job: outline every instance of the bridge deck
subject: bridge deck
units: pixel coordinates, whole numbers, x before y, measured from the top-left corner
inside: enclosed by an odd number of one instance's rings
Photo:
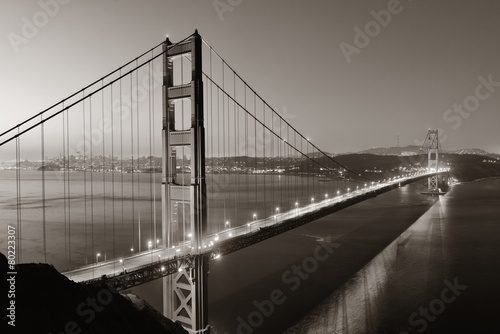
[[[106,280],[117,289],[121,290],[145,283],[152,280],[191,268],[195,253],[215,259],[227,254],[252,245],[340,210],[404,185],[426,178],[436,173],[422,173],[417,175],[395,179],[331,198],[270,217],[250,222],[243,226],[235,227],[207,237],[207,246],[198,253],[194,252],[188,244],[180,245],[170,248],[155,249],[135,254],[125,258],[106,261],[78,268],[64,273],[69,278],[77,282],[95,283],[101,281],[104,274]]]

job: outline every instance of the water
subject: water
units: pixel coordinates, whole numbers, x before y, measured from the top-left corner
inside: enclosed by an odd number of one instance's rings
[[[209,288],[209,320],[218,333],[266,333],[279,333],[286,330],[320,304],[328,296],[340,287],[360,269],[409,227],[436,202],[436,198],[420,195],[425,186],[418,184],[412,184],[384,194],[273,238],[224,257],[210,263]],[[319,249],[323,242],[335,249],[326,257],[327,248]],[[272,300],[273,295],[280,304],[272,302],[272,308],[267,301]],[[266,305],[267,311],[263,312],[258,309]],[[298,271],[297,266],[305,269]],[[308,329],[300,328],[299,332]]]
[[[110,258],[122,256],[129,253],[132,246],[138,251],[139,218],[141,221],[142,243],[143,251],[146,246],[146,241],[154,238],[155,226],[160,236],[161,221],[160,192],[161,177],[153,174],[136,174],[132,182],[132,174],[90,173],[75,172],[65,173],[57,171],[46,171],[45,176],[45,189],[42,188],[42,173],[38,171],[20,171],[21,175],[20,189],[22,197],[19,212],[17,203],[16,170],[1,170],[0,175],[0,218],[3,225],[1,235],[6,231],[6,224],[18,225],[17,233],[21,240],[17,244],[19,258],[17,262],[45,262],[53,264],[59,271],[94,262],[97,251],[103,254],[101,260],[106,257]],[[43,240],[43,215],[45,215],[45,232],[46,244],[44,249]],[[5,249],[4,237],[0,243],[1,250]],[[42,200],[45,190],[45,210]]]
[[[6,224],[19,225],[18,262],[47,262],[52,264],[61,271],[98,261],[97,253],[102,254],[100,260],[123,257],[133,252],[147,249],[150,241],[162,246],[161,174],[132,173],[105,173],[46,171],[44,176],[40,171],[25,170],[19,171],[21,180],[19,187],[22,197],[18,207],[17,198],[16,170],[0,170],[0,220],[3,226],[0,236],[7,232]],[[208,174],[207,179],[207,192],[208,234],[217,233],[225,229],[240,226],[252,221],[294,209],[296,205],[309,204],[314,197],[317,203],[326,197],[346,192],[348,188],[353,190],[360,185],[351,181],[319,182],[317,177],[277,175],[225,174]],[[189,205],[184,205],[184,215],[181,205],[175,205],[172,215],[178,221],[177,234],[169,241],[170,246],[182,243],[189,239],[190,228]],[[6,250],[6,238],[1,238],[0,249]],[[45,232],[46,245],[42,244]]]
[[[400,189],[334,214],[263,243],[230,255],[211,265],[210,286],[211,301],[209,315],[218,333],[419,333],[492,333],[498,330],[497,322],[500,273],[500,244],[498,240],[500,229],[500,179],[490,179],[477,183],[458,184],[445,196],[438,199],[419,195],[420,186],[414,185]],[[324,260],[325,251],[316,256],[315,251],[323,241],[337,248]],[[301,265],[302,271],[293,271]]]
[[[323,333],[414,333],[425,328],[425,332],[459,332],[466,327],[471,332],[486,331],[493,322],[499,310],[496,301],[499,296],[500,269],[497,264],[500,257],[498,237],[500,230],[500,180],[489,179],[481,182],[460,184],[440,200],[419,194],[425,188],[420,184],[408,185],[237,252],[210,263],[209,288],[209,321],[214,327],[214,333]],[[211,209],[209,213],[215,230],[222,228],[226,220],[239,225],[255,212],[260,216],[272,212],[277,204],[284,210],[293,206],[295,200],[307,203],[311,194],[299,191],[304,184],[314,185],[316,198],[355,186],[349,183],[320,183],[312,178],[301,177],[229,175],[214,175],[207,179]],[[137,246],[137,219],[133,220],[131,200],[132,183],[131,174],[117,175],[94,173],[92,190],[97,200],[94,204],[95,242],[110,242],[113,222],[110,218],[115,212],[115,230],[123,231],[125,241],[118,245],[127,252],[134,233]],[[68,224],[64,224],[64,184],[60,172],[47,172],[47,235],[48,259],[60,267],[68,265],[60,249],[67,249]],[[28,261],[41,261],[40,186],[40,172],[23,171],[22,191],[24,196],[22,216],[23,256]],[[85,235],[89,247],[89,201],[85,204],[83,193],[90,191],[89,182],[81,172],[70,173],[73,264],[93,260],[92,252],[85,250]],[[143,246],[154,230],[151,226],[152,215],[147,212],[153,203],[156,210],[157,234],[161,229],[161,213],[159,209],[161,194],[159,175],[142,174],[134,180],[136,194],[143,196],[134,200],[135,216],[141,207]],[[7,224],[17,221],[15,171],[0,171],[0,211],[3,235]],[[442,290],[456,279],[468,288],[442,311],[438,309]],[[155,281],[133,289],[161,311],[161,281]],[[418,307],[430,305],[439,314],[424,323]],[[286,191],[273,191],[271,184],[286,182]],[[113,183],[115,187],[115,207],[113,211],[111,198]],[[149,183],[151,175],[155,181],[151,194]],[[3,236],[0,242],[2,250],[7,247]],[[106,230],[100,217],[107,219]],[[113,247],[108,247],[107,254],[112,254]],[[262,189],[257,194],[251,189]],[[417,312],[412,321],[408,318]]]
[[[436,198],[420,195],[420,191],[426,188],[420,184],[413,184],[389,192],[273,238],[210,262],[209,287],[209,322],[214,328],[215,333],[238,333],[239,317],[248,323],[248,318],[258,310],[254,303],[260,304],[278,290],[286,300],[279,305],[275,304],[270,316],[264,316],[263,323],[250,329],[257,333],[279,333],[284,331],[318,305],[410,226],[436,202]],[[293,266],[302,265],[305,260],[306,266],[315,264],[309,260],[314,258],[316,248],[323,242],[338,247],[323,261],[318,263],[317,267],[305,280],[292,274]],[[145,298],[158,309],[162,308],[161,289],[161,281],[155,281],[136,288],[134,292]],[[322,251],[318,254],[322,257],[327,254]]]

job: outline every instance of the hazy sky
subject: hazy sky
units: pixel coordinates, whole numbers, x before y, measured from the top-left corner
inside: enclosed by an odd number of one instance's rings
[[[173,42],[188,36],[198,27],[200,33],[274,109],[287,115],[287,120],[322,149],[331,152],[357,151],[378,146],[395,146],[398,132],[402,146],[423,140],[428,128],[441,128],[443,148],[447,150],[476,147],[500,154],[500,19],[500,2],[493,0],[386,0],[366,1],[344,0],[303,1],[294,0],[63,0],[1,0],[0,23],[2,38],[0,44],[1,63],[0,90],[2,104],[0,130],[5,130],[77,90],[162,41],[168,33]],[[26,28],[31,24],[35,25],[35,31]]]

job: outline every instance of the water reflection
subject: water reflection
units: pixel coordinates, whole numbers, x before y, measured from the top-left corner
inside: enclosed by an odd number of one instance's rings
[[[381,329],[388,324],[381,324],[381,319],[393,318],[391,331],[395,333],[397,329],[408,329],[408,317],[418,306],[420,301],[428,301],[434,294],[434,285],[440,286],[446,275],[446,261],[448,257],[445,245],[445,239],[447,223],[446,216],[446,201],[442,198],[423,216],[360,270],[340,288],[328,297],[300,322],[285,333],[366,333],[385,332]],[[400,305],[417,305],[406,307],[397,308]]]

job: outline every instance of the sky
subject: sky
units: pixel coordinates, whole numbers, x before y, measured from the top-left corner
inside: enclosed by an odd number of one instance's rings
[[[345,0],[116,0],[0,0],[0,56],[1,131],[11,127],[72,93],[164,40],[167,35],[175,43],[197,30],[264,99],[300,132],[323,150],[334,153],[354,152],[374,147],[396,146],[398,134],[400,146],[422,143],[429,128],[438,128],[443,149],[478,148],[500,154],[500,47],[497,40],[500,35],[500,2],[492,0],[379,0],[367,1]]]

